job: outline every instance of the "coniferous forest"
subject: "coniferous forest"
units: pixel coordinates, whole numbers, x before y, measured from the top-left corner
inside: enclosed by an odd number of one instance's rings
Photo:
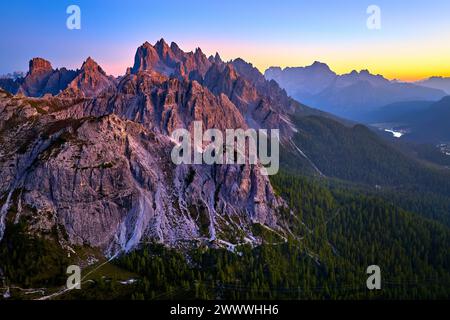
[[[440,299],[449,297],[450,273],[450,228],[389,204],[379,198],[356,194],[352,195],[338,190],[331,191],[307,179],[280,173],[273,181],[278,191],[288,199],[295,213],[291,218],[291,224],[295,229],[294,234],[302,236],[284,242],[275,234],[266,233],[262,246],[255,248],[241,247],[236,254],[224,250],[200,249],[184,254],[157,246],[150,246],[119,259],[117,263],[123,268],[135,271],[143,277],[133,297],[139,299],[171,298],[228,299],[411,299],[419,298]],[[366,286],[366,268],[372,264],[379,265],[382,271],[382,290],[370,292]],[[296,223],[303,220],[306,224]]]
[[[145,244],[139,249],[113,260],[112,264],[120,269],[135,275],[137,281],[126,288],[102,277],[87,284],[90,289],[70,292],[65,298],[84,299],[107,299],[116,298],[149,299],[386,299],[437,299],[448,298],[450,294],[450,229],[444,225],[389,203],[381,197],[337,187],[332,187],[322,181],[281,172],[272,179],[276,192],[287,200],[288,207],[281,214],[289,225],[293,235],[284,240],[279,234],[255,225],[255,234],[259,233],[263,241],[260,246],[252,247],[245,245],[238,246],[232,251],[205,246],[194,249],[179,250],[171,249],[158,244]],[[5,237],[10,246],[3,246],[0,255],[7,281],[29,287],[44,285],[57,285],[64,275],[64,263],[69,261],[48,241],[29,239],[18,223]],[[380,265],[382,280],[381,290],[368,291],[366,284],[367,275],[366,270],[369,265]],[[29,277],[30,273],[42,278]],[[27,258],[28,263],[21,263]]]

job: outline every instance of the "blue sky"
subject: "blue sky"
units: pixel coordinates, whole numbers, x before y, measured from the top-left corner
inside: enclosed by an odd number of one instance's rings
[[[409,0],[347,0],[335,1],[315,0],[311,1],[289,0],[284,1],[248,0],[207,1],[203,0],[180,1],[124,0],[31,0],[0,1],[2,37],[0,55],[0,74],[18,70],[26,70],[29,59],[36,56],[47,58],[55,67],[66,66],[77,69],[87,56],[93,56],[109,73],[120,74],[132,63],[136,48],[146,40],[154,42],[163,36],[168,42],[175,41],[185,50],[192,50],[200,46],[208,55],[219,51],[225,59],[241,57],[253,63],[262,70],[272,65],[291,66],[306,65],[318,60],[329,63],[332,68],[341,73],[357,69],[369,68],[372,72],[405,79],[436,75],[450,75],[450,0]],[[66,8],[73,3],[81,7],[82,30],[68,30],[66,26]],[[375,4],[381,8],[382,29],[377,32],[366,28],[367,6]]]

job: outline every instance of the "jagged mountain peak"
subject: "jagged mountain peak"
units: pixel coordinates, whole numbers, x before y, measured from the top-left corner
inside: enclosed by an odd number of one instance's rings
[[[37,57],[32,59],[31,59],[29,63],[29,74],[32,75],[51,72],[54,71],[50,62],[42,58]]]
[[[160,56],[165,57],[166,55],[171,54],[173,53],[170,47],[167,43],[162,37],[160,40],[155,43],[154,47]]]
[[[81,67],[77,72],[76,76],[68,85],[66,90],[64,90],[63,95],[73,96],[74,95],[80,95],[86,97],[95,97],[102,92],[115,87],[115,82],[113,78],[108,76],[106,73],[94,59],[89,56],[83,63]]]
[[[153,45],[147,41],[145,41],[142,45],[138,47],[138,49],[141,48],[147,48],[152,47],[153,49]]]
[[[329,68],[329,66],[327,64],[316,60],[316,62],[315,60],[311,66],[316,67],[324,67]]]
[[[181,50],[177,43],[173,41],[172,41],[170,45],[170,48],[173,50]]]
[[[378,77],[382,77],[381,75],[377,74],[373,74],[367,69],[362,69],[359,71],[355,69],[350,72],[346,74],[341,75],[344,76],[348,75],[357,76],[369,76]]]
[[[232,61],[235,63],[243,63],[253,65],[249,62],[246,62],[245,60],[240,57],[236,58]]]
[[[103,75],[106,75],[106,73],[94,59],[89,56],[83,63],[81,68],[80,71],[82,72],[95,73],[97,72]]]
[[[199,47],[193,52],[185,52],[174,42],[169,46],[165,40],[161,39],[153,46],[147,42],[137,49],[135,57],[135,62],[132,71],[135,74],[141,71],[154,72],[160,73],[166,76],[172,76],[191,79],[201,81],[204,76],[211,65],[211,63]]]
[[[212,63],[214,64],[218,64],[220,65],[224,64],[224,62],[218,52],[217,51],[213,57],[213,55],[209,56],[208,60]]]
[[[170,48],[174,54],[175,56],[180,57],[184,55],[185,54],[183,50],[179,47],[177,43],[173,42],[172,43],[171,41]]]
[[[166,39],[162,38],[160,39],[156,42],[154,46],[155,48],[160,47],[169,47],[169,46],[165,40]]]
[[[147,41],[137,49],[135,56],[135,61],[132,70],[133,73],[137,73],[141,71],[153,70],[157,71],[161,73],[166,73],[164,62],[160,61],[162,57],[167,55],[167,53],[170,49],[167,45],[163,39],[161,39],[153,46]]]
[[[204,55],[204,54],[201,48],[199,47],[198,46],[195,50],[194,54],[197,55]]]
[[[76,76],[76,72],[65,68],[54,70],[50,62],[42,58],[32,58],[29,63],[29,70],[24,79],[20,79],[16,82],[16,86],[12,93],[17,93],[32,97],[39,97],[48,94],[56,95],[62,90],[66,88],[68,83]]]
[[[323,72],[330,73],[334,73],[328,65],[328,64],[318,61],[314,61],[314,63],[310,66],[305,68],[308,68]]]
[[[223,61],[221,57],[217,51],[214,57],[214,58],[216,61],[217,62],[223,62]]]
[[[370,73],[370,71],[366,69],[363,69],[358,72],[357,70],[352,70],[350,73],[341,75],[338,79],[339,86],[340,85],[353,85],[355,81],[364,81],[369,83],[374,86],[387,85],[391,82],[390,81],[382,76],[383,75],[377,75]]]
[[[170,79],[176,78],[182,81],[197,81],[200,85],[208,88],[216,95],[225,94],[230,101],[236,105],[242,114],[252,121],[256,127],[265,127],[278,128],[286,126],[278,114],[283,114],[292,107],[292,102],[283,90],[274,82],[267,81],[258,69],[240,57],[225,64],[217,51],[214,57],[208,58],[198,46],[193,52],[184,52],[174,41],[170,45],[162,38],[153,45],[147,41],[137,48],[133,67],[127,70],[126,75],[120,78],[120,85],[117,87],[117,80],[108,76],[95,60],[91,57],[87,58],[79,70],[71,72],[58,87],[50,93],[57,94],[62,90],[65,95],[72,96],[96,97],[105,91],[117,92],[125,90],[131,94],[139,94],[140,90],[135,90],[140,84],[133,80],[135,75],[142,73],[141,77],[136,78],[149,84],[162,83]],[[40,84],[46,82],[40,79],[29,86],[32,90],[25,91],[24,95],[40,96],[49,91],[40,88]],[[37,66],[42,65],[46,68],[47,64],[36,61]],[[150,89],[149,85],[145,83],[144,86]],[[146,95],[150,92],[141,92]],[[59,79],[56,74],[54,79]]]

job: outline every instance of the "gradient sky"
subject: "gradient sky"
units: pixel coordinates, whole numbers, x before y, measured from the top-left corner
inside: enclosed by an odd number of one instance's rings
[[[132,65],[136,48],[147,40],[152,43],[164,36],[167,42],[176,41],[186,52],[200,46],[205,53],[212,54],[218,51],[225,60],[240,57],[252,63],[262,71],[271,66],[307,66],[316,60],[328,63],[332,69],[339,73],[345,73],[355,69],[368,69],[392,79],[414,80],[435,75],[450,76],[450,0],[342,0],[338,1],[312,0],[226,0],[171,0],[167,1],[139,0],[15,0],[0,2],[0,27],[2,40],[0,44],[0,74],[20,70],[27,71],[29,58],[37,56],[50,60],[54,67],[78,68],[87,56],[91,56],[104,67],[107,72],[116,75],[123,74],[128,66]],[[82,30],[71,30],[66,29],[66,7],[72,4],[80,5],[82,15]],[[369,4],[377,4],[382,10],[382,29],[378,31],[368,30],[366,26],[367,15],[366,10]]]

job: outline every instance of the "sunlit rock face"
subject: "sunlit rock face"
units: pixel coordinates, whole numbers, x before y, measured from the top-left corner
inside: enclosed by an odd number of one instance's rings
[[[46,60],[37,60],[30,64],[26,94],[13,96],[3,91],[0,92],[0,228],[0,239],[8,224],[25,219],[29,232],[41,235],[56,234],[62,246],[86,245],[101,248],[106,255],[111,256],[118,252],[131,250],[144,241],[156,241],[172,246],[190,246],[202,243],[218,244],[222,240],[233,243],[259,243],[252,231],[255,223],[277,230],[282,234],[289,232],[280,217],[284,202],[275,195],[268,178],[261,174],[261,166],[247,164],[237,165],[174,165],[169,155],[175,144],[170,134],[176,129],[185,128],[192,132],[194,121],[200,121],[205,129],[280,128],[286,138],[292,130],[286,118],[293,103],[282,90],[252,74],[243,77],[232,63],[223,63],[219,56],[207,58],[199,49],[192,53],[185,53],[173,43],[169,46],[161,40],[154,47],[146,43],[137,50],[135,64],[124,76],[116,79],[107,75],[93,59],[88,58],[67,85],[57,94],[37,98],[25,97],[43,94],[34,85],[55,74]]]
[[[76,71],[68,70],[64,68],[55,70],[52,67],[50,62],[41,58],[33,58],[29,64],[29,70],[22,82],[18,90],[19,93],[31,97],[40,97],[46,94],[50,94],[55,95],[64,90],[67,86],[76,76]]]

